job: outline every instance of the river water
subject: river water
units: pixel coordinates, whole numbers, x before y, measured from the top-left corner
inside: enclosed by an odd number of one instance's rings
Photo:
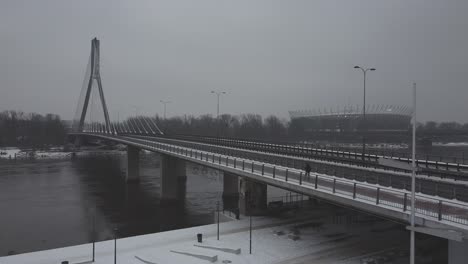
[[[114,152],[110,154],[92,154],[80,155],[73,160],[21,161],[0,160],[0,256],[8,255],[68,246],[91,242],[95,233],[98,241],[112,239],[115,233],[120,238],[213,223],[213,215],[218,201],[222,202],[223,176],[216,171],[191,164],[187,165],[186,199],[179,204],[166,205],[160,204],[160,159],[158,154],[148,153],[140,155],[140,182],[136,184],[126,184],[123,180],[126,170],[126,152]],[[384,241],[398,241],[404,247],[390,250],[393,255],[408,255],[405,249],[409,242],[409,237],[403,226],[393,224],[387,233],[381,234],[382,241],[375,240],[375,234],[359,237],[359,244],[363,245],[363,254],[372,249],[371,245],[377,244],[382,248],[388,247]],[[367,222],[360,223],[353,220],[363,217],[353,211],[342,208],[338,210],[333,205],[322,204],[312,210],[319,210],[350,232],[357,228],[367,226]],[[433,259],[423,263],[441,263],[440,259],[447,259],[447,243],[438,239],[423,237],[417,237],[418,253],[423,256],[428,255]],[[286,191],[269,186],[268,191],[269,198],[286,195]],[[337,230],[327,230],[327,233],[335,234]],[[343,222],[345,215],[347,220]]]
[[[97,240],[105,240],[114,237],[114,229],[118,237],[124,237],[157,232],[213,223],[213,212],[216,208],[216,203],[221,200],[222,190],[222,176],[215,171],[193,165],[187,166],[186,200],[178,205],[161,205],[159,201],[160,187],[159,155],[147,153],[141,156],[140,183],[127,185],[122,179],[126,171],[125,152],[120,154],[82,155],[73,160],[4,162],[0,163],[0,256],[80,244],[90,242],[96,233]]]

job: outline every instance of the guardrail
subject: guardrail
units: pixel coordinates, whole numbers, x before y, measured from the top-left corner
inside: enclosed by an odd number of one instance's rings
[[[173,136],[174,137],[182,137],[195,139],[212,140],[239,141],[249,143],[253,142],[254,143],[270,144],[284,146],[306,147],[307,148],[321,150],[324,152],[348,152],[362,158],[362,153],[354,151],[357,148],[347,147],[343,147],[329,146],[322,144],[304,143],[292,142],[270,141],[255,139],[229,138],[224,137],[220,138],[216,137],[208,136],[180,135]],[[449,163],[458,164],[467,164],[467,160],[463,151],[460,156],[438,155],[420,154],[416,153],[416,160],[438,162],[441,164]],[[395,150],[378,150],[367,148],[366,151],[366,155],[384,157],[389,157],[411,160],[411,152],[403,152]]]
[[[373,150],[367,149],[368,153],[364,154],[357,152],[353,152],[348,149],[337,147],[329,147],[308,143],[286,142],[270,142],[259,140],[250,140],[234,138],[224,138],[203,136],[183,135],[173,135],[169,136],[156,134],[119,131],[120,135],[145,136],[164,138],[181,139],[227,146],[259,150],[262,149],[284,154],[296,155],[305,153],[310,156],[317,158],[323,159],[347,161],[351,163],[358,164],[362,166],[384,168],[378,164],[378,158],[385,158],[394,159],[402,162],[411,163],[410,153],[404,153],[396,151],[386,152]],[[452,175],[456,179],[468,178],[468,164],[465,164],[466,159],[463,151],[462,157],[426,155],[417,155],[416,163],[418,167],[426,169],[420,172],[433,176],[446,177]],[[92,132],[98,134],[100,133]]]
[[[311,144],[283,143],[284,144],[273,143],[269,143],[254,141],[249,141],[237,139],[207,137],[185,136],[172,136],[168,138],[176,138],[202,142],[233,147],[239,147],[258,150],[263,149],[275,152],[280,152],[284,154],[301,155],[305,154],[316,157],[325,157],[333,159],[344,159],[352,161],[365,166],[379,166],[377,163],[379,158],[389,158],[408,163],[412,162],[411,158],[399,156],[392,152],[390,155],[364,154],[360,153],[334,149],[318,148]],[[430,169],[452,171],[457,172],[468,171],[468,164],[458,163],[456,158],[453,163],[442,161],[442,156],[438,156],[438,160],[429,160],[429,156],[426,156],[426,159],[417,159],[416,162],[419,167]]]
[[[205,136],[187,135],[181,134],[177,134],[170,137],[182,137],[201,140],[223,139],[229,141],[237,141],[279,145],[292,146],[305,146],[308,148],[320,150],[322,153],[345,152],[358,157],[362,157],[362,153],[356,152],[357,147],[330,146],[327,144],[289,142],[281,141],[270,141],[258,139],[237,138]],[[464,151],[460,151],[456,155],[452,154],[448,155],[421,154],[417,152],[416,158],[422,165],[427,164],[444,167],[445,166],[453,167],[453,164],[468,165],[465,153]],[[394,158],[398,158],[402,160],[411,160],[411,153],[408,151],[405,152],[386,148],[379,150],[377,149],[367,148],[365,156],[376,156]],[[163,137],[169,137],[151,129],[146,129],[142,123],[143,127],[142,129],[138,128],[137,129],[128,127],[126,129],[118,125],[114,128],[113,133],[122,135],[126,134],[131,135],[152,136]],[[86,132],[91,133],[106,133],[102,128],[98,127],[98,128]],[[424,161],[430,161],[427,163]]]
[[[160,138],[136,136],[132,136],[128,138],[138,138],[154,140],[171,144],[233,156],[238,156],[263,162],[300,169],[304,169],[306,163],[312,166],[312,171],[355,180],[363,182],[375,183],[408,191],[411,183],[409,172],[402,172],[398,169],[382,167],[359,166],[339,160],[329,161],[325,159],[317,160],[305,154],[296,156],[280,154],[264,150],[264,151],[253,150],[236,147],[226,147],[213,144],[197,142],[186,140],[167,138]],[[416,191],[433,196],[439,196],[450,199],[457,199],[468,203],[468,183],[464,181],[455,181],[448,179],[429,177],[426,175],[417,175],[416,182]]]
[[[411,209],[411,193],[403,190],[397,190],[377,185],[359,182],[336,177],[316,174],[309,175],[305,175],[303,171],[256,161],[248,160],[242,158],[223,155],[181,146],[174,145],[141,139],[116,137],[117,136],[97,135],[102,138],[120,142],[124,144],[137,146],[146,149],[170,154],[182,157],[186,159],[197,161],[222,169],[227,168],[232,169],[277,181],[283,182],[309,189],[339,196],[396,211],[400,211],[408,214]],[[468,226],[468,204],[431,196],[420,194],[415,194],[416,206],[415,208],[417,216],[428,218],[439,221],[444,221]]]

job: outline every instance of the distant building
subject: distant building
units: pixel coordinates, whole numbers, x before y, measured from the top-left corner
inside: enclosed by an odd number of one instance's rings
[[[358,133],[365,130],[368,133],[377,133],[379,134],[407,132],[410,126],[412,112],[411,108],[406,106],[384,105],[373,105],[366,107],[366,120],[364,124],[362,106],[351,106],[335,109],[322,109],[293,111],[289,111],[291,119],[291,124],[296,130],[300,130],[304,133],[322,133],[330,132],[347,134],[352,133]]]

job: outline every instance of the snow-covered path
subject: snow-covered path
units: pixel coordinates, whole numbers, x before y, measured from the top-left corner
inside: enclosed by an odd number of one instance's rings
[[[342,261],[349,263],[360,263],[362,256],[378,252],[382,254],[389,250],[403,252],[400,239],[385,239],[383,238],[401,236],[404,241],[405,231],[390,222],[373,220],[360,219],[345,223],[326,220],[327,210],[317,210],[299,218],[280,219],[265,217],[257,217],[253,218],[252,254],[249,254],[249,222],[248,218],[244,220],[221,223],[221,229],[220,241],[216,239],[216,224],[146,235],[127,238],[117,240],[117,263],[181,263],[210,263],[209,261],[172,252],[176,251],[207,256],[217,256],[215,263],[331,263]],[[5,257],[0,258],[0,264],[42,264],[59,263],[66,260],[72,263],[81,263],[91,260],[91,244],[82,245]],[[96,243],[96,264],[103,264],[114,263],[114,240]],[[211,249],[196,247],[196,244],[200,245],[232,249],[241,249],[241,253],[237,254]],[[203,243],[199,244],[196,240],[196,233],[203,233]]]

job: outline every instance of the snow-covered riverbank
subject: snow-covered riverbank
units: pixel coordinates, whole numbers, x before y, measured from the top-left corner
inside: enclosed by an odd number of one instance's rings
[[[74,155],[81,156],[93,154],[93,155],[97,154],[101,155],[110,154],[125,154],[125,151],[117,150],[86,149],[84,149],[77,151],[64,151],[59,147],[50,149],[46,151],[40,150],[29,150],[31,149],[24,150],[14,147],[9,147],[7,148],[0,148],[0,159],[12,160],[16,159],[17,160],[41,160],[64,159],[69,159]]]
[[[291,218],[254,217],[253,222],[252,245],[252,254],[249,253],[249,219],[220,223],[220,241],[216,237],[217,224],[202,226],[121,239],[117,240],[117,259],[119,263],[209,263],[208,259],[218,263],[242,263],[246,264],[289,263],[346,263],[350,264],[373,263],[407,263],[406,231],[391,222],[379,220],[370,217],[360,216],[353,220],[337,221],[337,218],[324,217],[326,211],[315,211],[304,215]],[[30,253],[0,258],[0,262],[7,264],[25,264],[58,263],[67,259],[71,263],[85,262],[91,258],[91,244]],[[114,257],[114,241],[104,241],[96,244],[96,263],[113,263]],[[203,235],[203,243],[197,243],[196,237],[199,233]]]

